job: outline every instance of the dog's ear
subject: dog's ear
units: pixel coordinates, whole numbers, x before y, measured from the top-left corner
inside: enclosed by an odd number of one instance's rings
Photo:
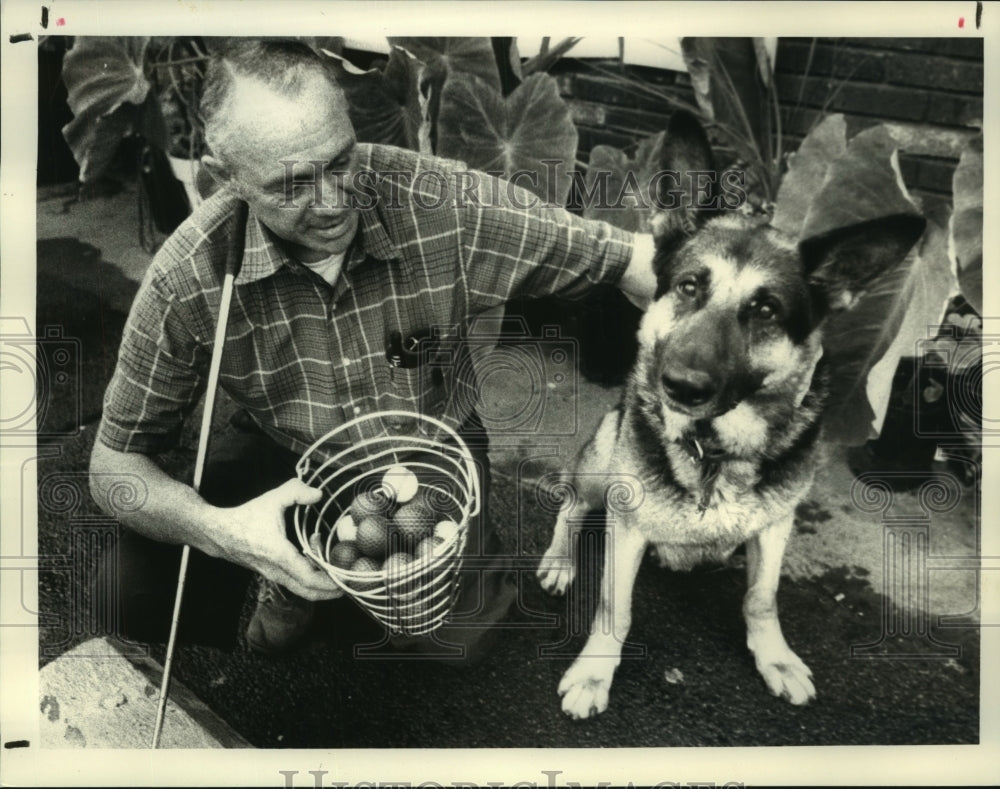
[[[660,158],[660,164],[662,168],[686,171],[714,171],[714,156],[707,136],[699,120],[691,113],[685,110],[676,110],[670,118]]]
[[[715,213],[718,200],[718,187],[713,154],[707,135],[697,118],[689,112],[679,109],[671,116],[659,157],[659,172],[657,177],[654,198],[655,208],[650,219],[651,230],[659,246],[669,246],[689,235],[710,215]]]
[[[836,229],[801,241],[799,245],[800,255],[811,286],[822,294],[826,309],[836,311],[853,307],[873,281],[902,262],[924,231],[927,222],[923,217],[911,214],[895,214]]]

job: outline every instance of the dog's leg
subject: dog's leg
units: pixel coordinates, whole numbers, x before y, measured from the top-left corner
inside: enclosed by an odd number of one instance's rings
[[[564,473],[560,482],[568,496],[559,512],[551,544],[541,560],[537,575],[543,588],[551,594],[562,594],[574,579],[576,570],[571,551],[573,543],[573,529],[588,511],[601,503],[601,497],[606,481],[597,477],[607,474],[619,427],[620,411],[614,410],[605,414],[594,435],[580,451],[572,474]]]
[[[746,543],[748,587],[744,600],[743,611],[747,629],[747,644],[754,656],[757,668],[772,693],[798,705],[804,704],[815,697],[811,671],[789,647],[784,639],[778,618],[776,596],[785,547],[793,525],[793,519],[790,515],[781,521],[763,530]]]
[[[574,580],[576,569],[572,552],[574,526],[587,512],[590,505],[582,499],[574,496],[571,500],[564,503],[558,514],[551,543],[541,560],[537,573],[541,586],[550,594],[561,595]]]
[[[621,660],[621,651],[631,625],[631,607],[633,586],[647,543],[640,530],[618,526],[609,529],[612,538],[606,550],[600,600],[588,640],[582,652],[564,675],[558,687],[563,711],[572,718],[582,719],[601,713],[607,708],[613,675]]]

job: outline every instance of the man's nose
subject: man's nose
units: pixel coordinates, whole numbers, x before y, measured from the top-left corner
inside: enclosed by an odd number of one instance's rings
[[[314,206],[317,211],[333,214],[341,213],[346,209],[351,207],[351,198],[356,192],[349,173],[332,173],[325,176],[322,182],[322,198],[321,205]]]

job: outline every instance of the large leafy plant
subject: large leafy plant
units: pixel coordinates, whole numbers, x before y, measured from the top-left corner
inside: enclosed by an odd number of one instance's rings
[[[366,70],[358,69],[343,57],[327,51],[348,98],[352,121],[360,141],[387,143],[461,160],[470,167],[512,178],[520,172],[528,175],[517,182],[551,203],[565,204],[570,189],[570,172],[576,159],[577,133],[567,105],[560,96],[555,79],[540,70],[572,46],[572,39],[563,43],[522,65],[518,56],[500,59],[489,38],[390,38],[391,51],[386,61]]]
[[[75,117],[62,131],[80,167],[80,181],[85,184],[96,181],[109,166],[123,138],[138,135],[161,150],[176,156],[193,158],[201,154],[203,135],[197,108],[201,78],[207,54],[204,42],[196,38],[180,39],[169,38],[88,36],[76,38],[64,59],[62,75],[68,94],[68,103]]]
[[[954,208],[942,206],[924,213],[929,225],[922,239],[902,264],[880,279],[851,312],[832,321],[826,332],[827,354],[836,369],[828,419],[832,436],[848,444],[859,444],[879,434],[891,395],[894,375],[902,357],[921,357],[928,351],[956,296],[961,295],[977,310],[981,310],[982,278],[982,137],[972,139],[957,168],[953,184]],[[898,142],[889,126],[878,125],[847,139],[844,117],[832,114],[813,130],[795,155],[779,191],[773,224],[801,238],[834,227],[918,208],[906,190],[898,165]],[[965,344],[948,355],[960,373],[962,365],[974,363],[977,355],[966,351],[979,340],[967,332],[952,342]]]
[[[913,355],[921,340],[927,339],[927,326],[941,322],[947,301],[958,288],[947,257],[947,228],[938,216],[928,216],[928,230],[910,255],[889,273],[879,279],[854,309],[830,320],[825,333],[826,354],[833,366],[832,387],[827,422],[831,435],[846,444],[860,444],[878,434],[888,405],[894,373],[902,355]],[[845,119],[839,115],[829,116],[809,135],[793,158],[779,191],[772,224],[795,237],[803,238],[857,222],[892,214],[917,212],[918,208],[908,194],[899,171],[897,144],[886,127],[878,125],[847,139]]]
[[[197,160],[204,151],[203,123],[198,110],[204,73],[208,58],[220,39],[193,37],[84,36],[75,38],[63,61],[62,77],[67,90],[67,100],[74,117],[62,132],[80,168],[79,180],[87,185],[100,178],[112,161],[123,139],[138,136],[164,153],[180,158]],[[343,44],[339,38],[305,38],[308,44],[338,52]]]
[[[953,177],[953,209],[948,226],[947,254],[961,294],[950,302],[945,321],[932,341],[923,344],[921,360],[929,374],[927,385],[921,387],[919,380],[913,382],[923,403],[933,404],[946,397],[951,422],[948,432],[960,434],[964,444],[964,454],[973,459],[977,468],[983,451],[981,441],[983,356],[982,333],[983,143],[981,135],[971,139],[963,152]]]
[[[562,205],[567,201],[570,185],[569,171],[574,167],[577,145],[577,133],[568,108],[559,96],[555,80],[547,74],[534,74],[521,83],[509,96],[504,97],[477,77],[463,74],[445,85],[442,95],[442,109],[439,119],[438,152],[446,157],[462,159],[476,169],[500,173],[509,178],[519,173],[527,173],[529,178],[517,180],[550,203]]]
[[[391,38],[389,58],[369,69],[358,68],[342,55],[342,40],[312,38],[303,40],[325,55],[348,97],[351,117],[360,141],[386,143],[460,159],[472,167],[511,176],[526,169],[531,175],[522,183],[550,202],[565,203],[569,188],[569,170],[575,160],[577,135],[567,106],[560,96],[554,79],[542,72],[578,40],[569,38],[523,63],[513,42],[506,58],[498,58],[495,42],[488,38]],[[217,40],[199,38],[79,37],[65,57],[63,76],[74,118],[63,132],[81,168],[80,180],[88,184],[104,173],[123,139],[134,134],[170,154],[196,160],[204,151],[203,123],[197,110],[205,64]]]
[[[165,142],[165,128],[160,107],[152,90],[146,67],[150,37],[79,37],[65,57],[62,75],[68,92],[68,103],[75,117],[63,130],[64,136],[79,165],[81,183],[93,182],[107,169],[123,138],[139,131],[162,146]]]

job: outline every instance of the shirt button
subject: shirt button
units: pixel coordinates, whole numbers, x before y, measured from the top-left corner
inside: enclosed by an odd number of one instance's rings
[[[355,406],[353,409],[354,414],[356,415],[361,413],[361,409],[359,406]]]
[[[343,357],[341,361],[343,366],[348,366],[352,363],[351,359],[347,357]]]

